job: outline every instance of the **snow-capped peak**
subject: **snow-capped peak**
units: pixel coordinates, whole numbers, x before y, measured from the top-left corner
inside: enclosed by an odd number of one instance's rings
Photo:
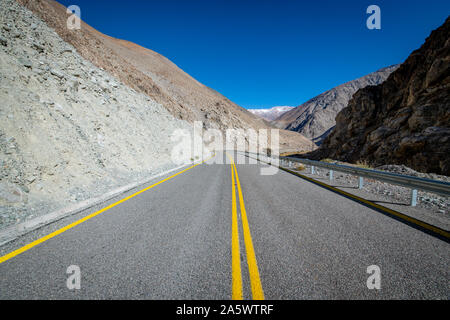
[[[289,111],[295,107],[287,106],[277,106],[275,107],[263,109],[251,109],[247,110],[254,114],[269,121],[274,120],[286,112]]]

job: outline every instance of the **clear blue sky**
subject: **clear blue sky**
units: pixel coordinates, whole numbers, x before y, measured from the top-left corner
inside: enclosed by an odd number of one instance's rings
[[[137,43],[164,55],[193,77],[208,86],[213,88],[243,107],[254,108],[282,105],[296,106],[331,88],[387,66],[403,62],[411,52],[419,47],[432,30],[441,25],[450,13],[450,1],[446,0],[310,0],[257,0],[128,0],[124,1],[104,0],[57,0],[67,6],[73,4],[80,5],[82,19],[98,30],[108,35]],[[368,30],[366,26],[366,8],[374,3],[381,8],[382,30]]]

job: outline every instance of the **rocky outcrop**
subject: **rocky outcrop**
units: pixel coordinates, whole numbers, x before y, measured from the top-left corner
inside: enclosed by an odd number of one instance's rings
[[[344,108],[345,108],[355,92],[360,89],[372,85],[377,85],[385,81],[390,74],[399,66],[395,66],[387,67],[355,80],[346,83],[323,93],[292,110],[285,113],[271,123],[277,127],[298,132],[320,145],[335,125],[335,116]]]
[[[316,158],[332,158],[349,162],[364,160],[374,165],[401,164],[422,172],[450,175],[450,17],[442,26],[431,33],[421,48],[413,52],[403,64],[381,85],[368,87],[358,91],[346,107],[336,117],[336,127],[324,142],[322,147],[312,155]]]

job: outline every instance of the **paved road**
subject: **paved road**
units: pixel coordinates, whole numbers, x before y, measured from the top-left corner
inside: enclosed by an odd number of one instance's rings
[[[233,297],[276,299],[378,299],[437,298],[446,299],[450,297],[449,244],[371,209],[283,171],[271,176],[260,176],[261,165],[236,164],[237,176],[232,176],[232,166],[228,164],[200,164],[94,217],[47,240],[0,264],[0,299],[229,299]],[[369,265],[379,265],[381,272],[381,290],[368,290],[366,283],[368,276],[366,270]],[[81,290],[68,290],[66,268],[71,265],[78,265],[81,270]]]

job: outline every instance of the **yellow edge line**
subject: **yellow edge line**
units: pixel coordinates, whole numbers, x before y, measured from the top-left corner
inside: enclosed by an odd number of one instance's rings
[[[434,226],[422,221],[406,215],[399,212],[380,205],[347,192],[336,188],[322,182],[303,175],[285,168],[278,166],[279,169],[283,170],[292,174],[300,177],[311,182],[316,183],[324,187],[346,196],[354,199],[382,211],[397,217],[410,223],[414,224],[434,233],[438,234],[450,240],[450,232]],[[258,161],[263,162],[259,158]]]
[[[232,165],[230,165],[231,170],[232,184],[232,300],[243,300],[242,277],[241,271],[240,252],[239,237],[238,226],[238,222],[236,200],[236,192],[234,174]]]
[[[110,205],[81,219],[74,222],[45,236],[34,241],[1,257],[0,258],[0,264],[22,253],[27,251],[36,246],[66,231],[106,211],[136,196],[146,191],[155,187],[160,184],[173,178],[203,163],[208,160],[203,161],[203,162],[196,164],[177,173],[156,183],[133,194]]]
[[[264,300],[264,295],[261,282],[258,268],[257,263],[256,256],[253,245],[251,234],[247,217],[240,183],[236,167],[233,159],[231,159],[235,174],[236,178],[238,192],[239,196],[241,215],[244,239],[246,251],[247,261],[249,271],[252,296],[253,300]]]

